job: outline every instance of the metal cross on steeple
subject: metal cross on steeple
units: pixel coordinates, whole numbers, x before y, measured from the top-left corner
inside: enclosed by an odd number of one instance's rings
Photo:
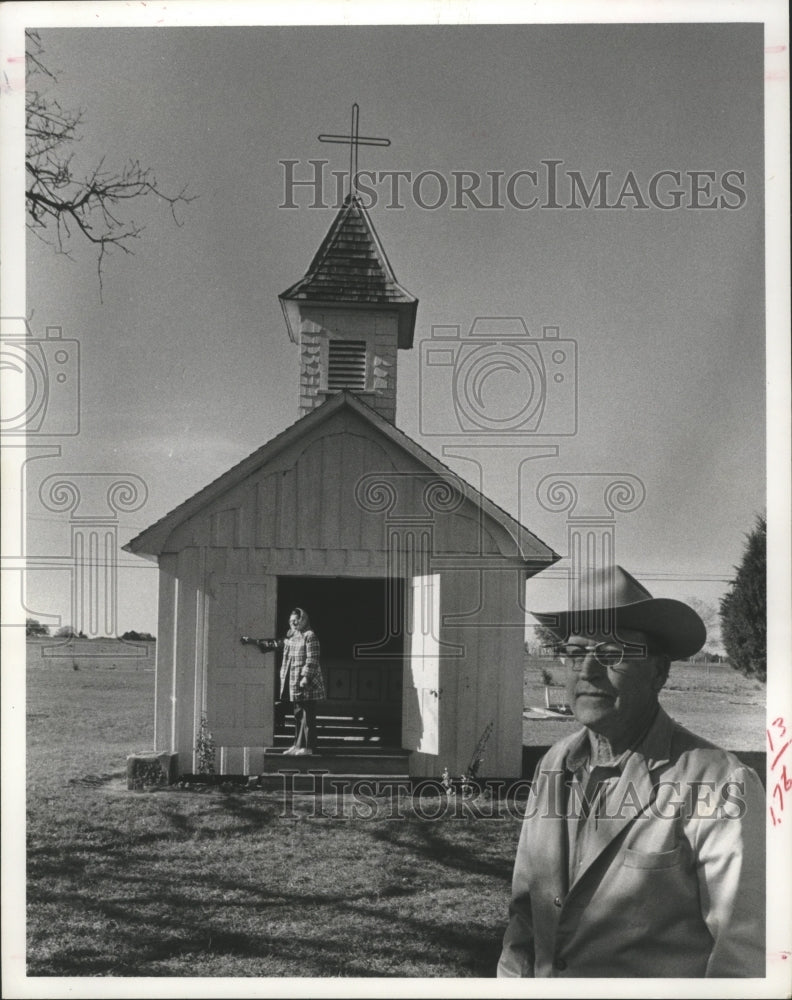
[[[383,147],[390,146],[390,140],[385,138],[359,136],[359,105],[355,102],[352,107],[352,115],[350,135],[322,134],[318,136],[319,141],[331,143],[348,144],[350,148],[349,191],[350,196],[357,191],[358,164],[358,149],[360,145],[379,146]]]

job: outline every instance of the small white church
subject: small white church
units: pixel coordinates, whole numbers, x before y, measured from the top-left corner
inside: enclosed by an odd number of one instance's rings
[[[463,774],[482,735],[491,724],[481,776],[514,778],[521,775],[526,580],[559,558],[547,545],[397,428],[396,399],[399,353],[413,347],[417,302],[397,281],[368,214],[354,192],[345,201],[304,277],[280,296],[289,336],[299,349],[299,365],[294,368],[299,417],[281,433],[131,540],[125,550],[159,562],[159,597],[154,750],[177,754],[180,774],[196,770],[196,741],[203,716],[219,748],[218,771],[230,775],[257,774],[287,740],[276,700],[278,664],[275,656],[241,644],[239,636],[283,637],[291,608],[305,607],[320,641],[327,698],[319,707],[319,751],[330,756],[354,732],[371,754],[399,752],[411,777]]]

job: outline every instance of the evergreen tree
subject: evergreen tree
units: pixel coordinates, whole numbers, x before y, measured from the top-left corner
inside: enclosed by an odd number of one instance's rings
[[[722,599],[720,605],[721,629],[723,644],[732,666],[746,676],[755,677],[762,682],[766,681],[767,641],[766,544],[766,517],[758,516],[755,528],[748,534],[742,561],[726,595]]]

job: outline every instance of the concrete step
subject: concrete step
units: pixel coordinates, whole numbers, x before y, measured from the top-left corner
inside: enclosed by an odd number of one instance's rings
[[[275,748],[269,748],[265,751],[262,774],[273,774],[285,770],[306,774],[310,771],[324,771],[336,775],[406,775],[409,769],[408,765],[409,755],[408,751],[382,749],[374,751],[364,748],[322,749],[320,743],[320,749],[310,756],[299,756],[287,755]]]
[[[389,746],[371,747],[361,744],[350,743],[327,751],[327,755],[342,757],[362,757],[370,756],[379,758],[383,755],[408,758],[411,752],[396,746]],[[265,748],[265,755],[271,754],[276,755],[281,754],[286,747],[285,743],[284,746],[275,745]],[[320,742],[318,753],[323,754]]]
[[[371,734],[360,731],[346,731],[329,733],[320,729],[317,733],[317,742],[319,746],[343,748],[347,746],[351,747],[372,746],[378,748],[384,745],[383,737],[379,734]],[[294,743],[294,731],[281,731],[275,733],[273,739],[273,747],[285,749]]]
[[[370,747],[381,747],[387,742],[394,742],[398,737],[398,733],[383,731],[375,721],[354,716],[332,715],[319,715],[317,719],[316,734],[319,748],[339,748],[358,745]],[[273,742],[273,747],[285,749],[293,743],[295,729],[293,715],[286,715],[285,719],[276,727]]]

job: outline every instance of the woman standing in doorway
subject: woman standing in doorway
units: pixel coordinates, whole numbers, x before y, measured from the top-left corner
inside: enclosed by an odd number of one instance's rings
[[[318,638],[311,627],[307,613],[301,608],[296,608],[290,613],[289,624],[290,628],[283,643],[284,654],[280,674],[280,698],[293,702],[295,722],[295,743],[284,753],[296,755],[312,755],[316,749],[316,726],[317,702],[326,697],[322,673],[319,661],[320,647]]]
[[[294,755],[312,755],[316,749],[316,724],[317,702],[326,697],[322,673],[319,661],[320,651],[319,640],[312,628],[307,614],[304,609],[298,607],[291,612],[289,618],[289,629],[285,639],[253,640],[243,637],[242,642],[254,642],[262,652],[283,648],[283,656],[280,673],[279,700],[292,702],[295,721],[295,742],[283,753]]]
[[[291,612],[289,618],[289,629],[285,639],[252,639],[246,636],[241,637],[242,644],[255,644],[262,653],[278,649],[283,650],[278,697],[282,702],[292,702],[295,721],[295,742],[283,753],[293,755],[312,755],[316,749],[316,724],[317,702],[326,697],[322,673],[319,661],[320,651],[319,640],[312,628],[307,614],[304,609],[298,607]]]

